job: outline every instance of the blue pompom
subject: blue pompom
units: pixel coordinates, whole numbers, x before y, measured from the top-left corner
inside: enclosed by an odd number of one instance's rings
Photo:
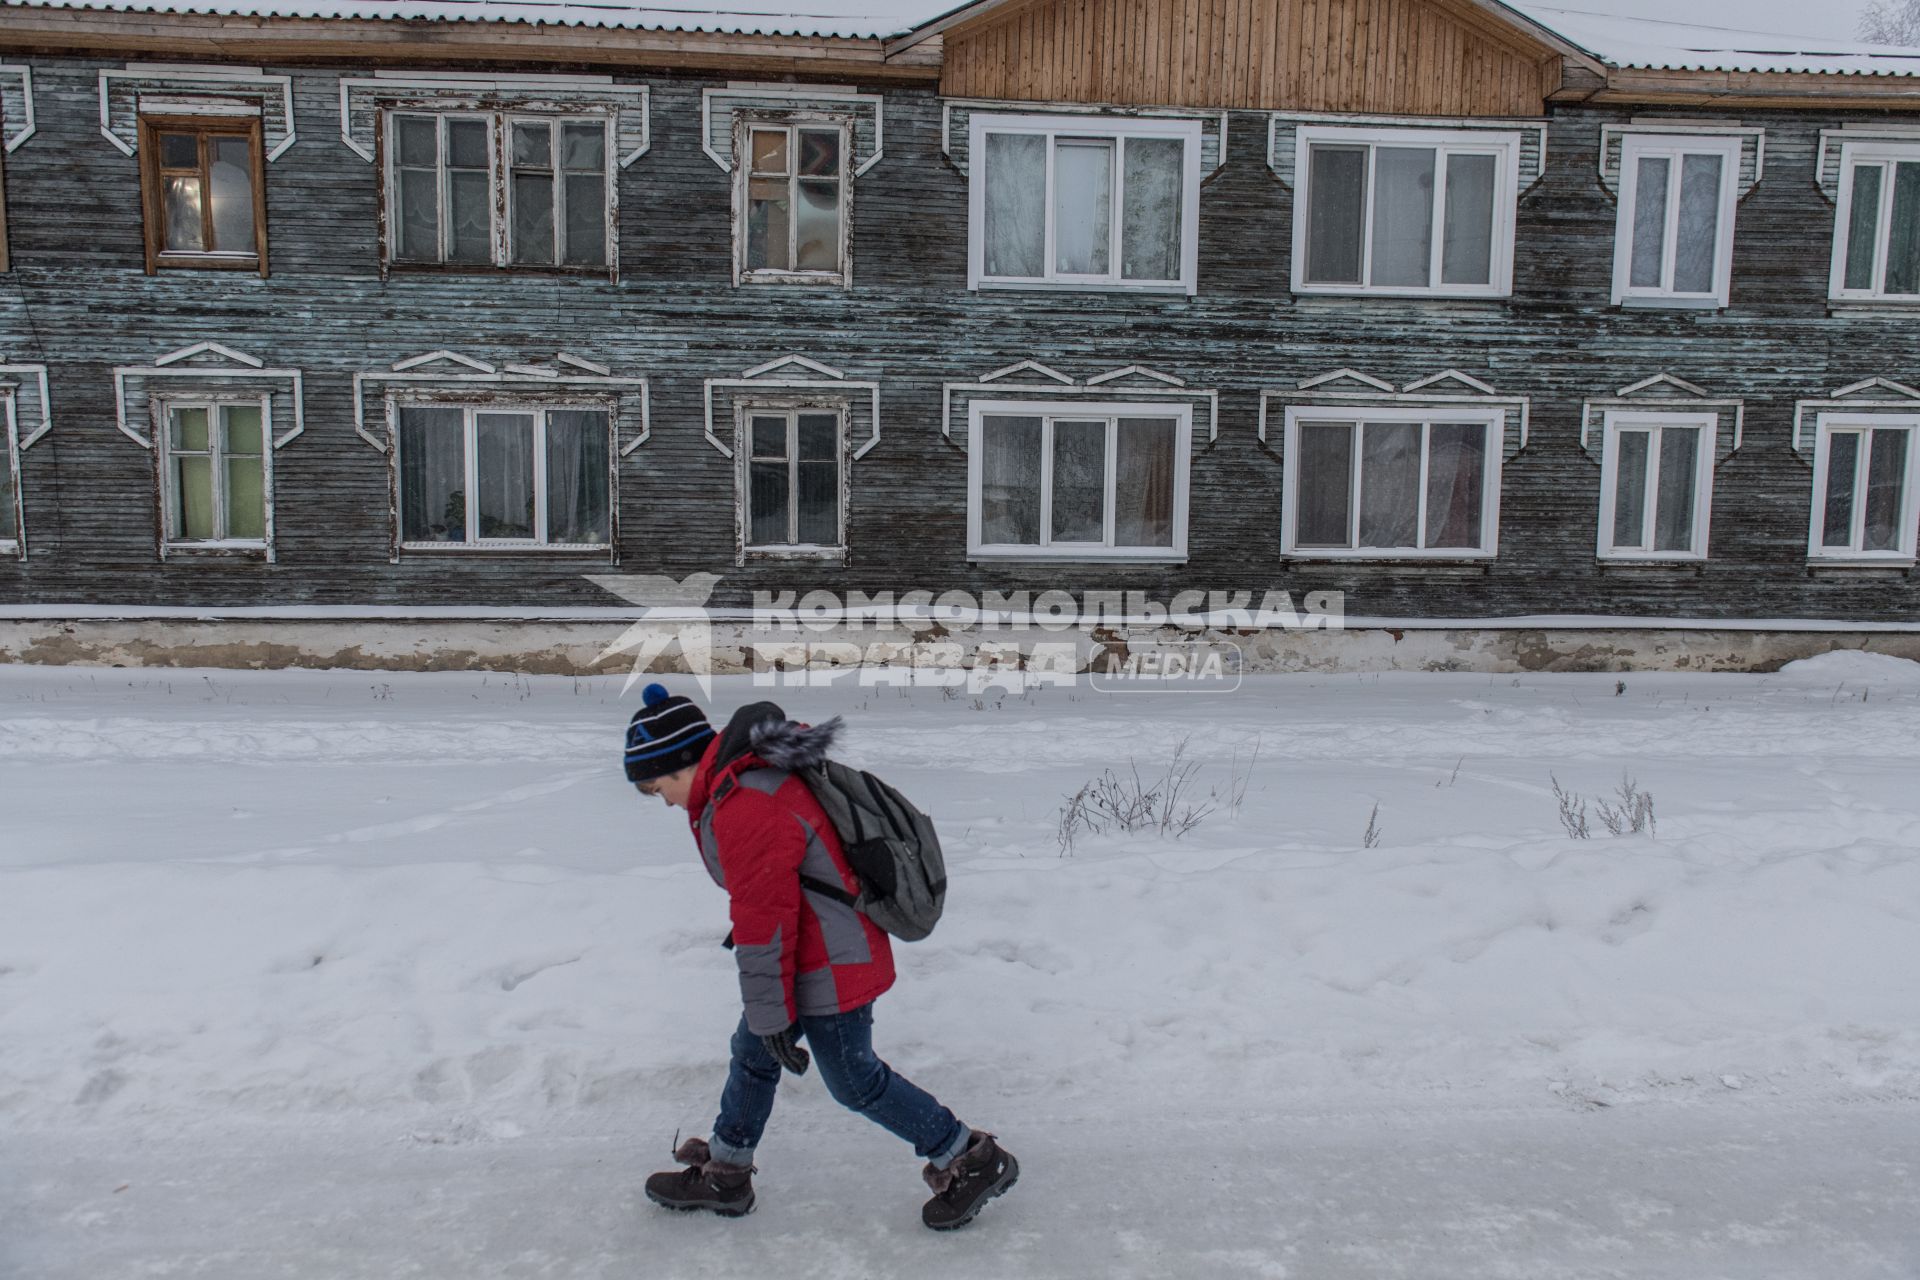
[[[656,706],[669,698],[669,691],[662,685],[658,683],[652,683],[644,688],[642,696],[644,704],[648,706]]]

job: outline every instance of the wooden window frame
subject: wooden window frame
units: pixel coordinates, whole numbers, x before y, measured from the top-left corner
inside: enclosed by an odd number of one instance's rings
[[[760,399],[742,402],[736,408],[736,489],[738,496],[736,530],[736,564],[752,560],[784,560],[844,561],[848,554],[848,525],[850,494],[850,475],[848,437],[848,406],[847,402],[789,398],[776,400]],[[798,417],[808,415],[831,415],[836,419],[835,458],[837,478],[837,541],[831,545],[794,543],[758,544],[751,541],[751,510],[752,420],[757,417],[782,417],[786,419],[789,474],[789,527],[797,532]]]
[[[1891,242],[1896,167],[1902,163],[1920,164],[1920,141],[1866,140],[1844,142],[1841,154],[1830,271],[1829,300],[1834,302],[1867,303],[1892,307],[1920,307],[1920,294],[1887,294],[1884,288]],[[1873,285],[1867,289],[1850,289],[1846,286],[1847,260],[1849,255],[1856,169],[1864,165],[1881,166],[1883,173],[1872,273]]]
[[[1506,415],[1504,407],[1429,407],[1386,405],[1288,406],[1285,415],[1283,454],[1284,478],[1282,552],[1289,559],[1341,561],[1488,561],[1497,558]],[[1301,468],[1299,456],[1302,423],[1350,424],[1357,428],[1349,504],[1349,530],[1355,542],[1361,514],[1360,498],[1362,479],[1360,428],[1367,423],[1414,423],[1432,425],[1482,425],[1486,431],[1479,548],[1368,547],[1300,547],[1297,538]],[[1427,481],[1431,455],[1429,430],[1422,433],[1419,505],[1415,519],[1418,536],[1425,538]]]
[[[1623,134],[1616,229],[1612,303],[1626,307],[1720,309],[1729,305],[1744,138],[1737,136],[1631,132]],[[1671,287],[1678,263],[1681,178],[1686,157],[1711,155],[1722,161],[1712,290],[1704,292],[1680,292]],[[1655,287],[1634,287],[1631,282],[1640,159],[1667,158],[1671,164],[1663,226],[1662,285]]]
[[[1413,128],[1303,124],[1297,129],[1293,215],[1291,290],[1298,295],[1448,299],[1505,299],[1512,296],[1523,132],[1482,129]],[[1433,193],[1434,222],[1428,286],[1374,286],[1367,283],[1373,256],[1373,210],[1378,188],[1374,177],[1380,148],[1428,148],[1436,153],[1436,181]],[[1361,283],[1307,282],[1313,146],[1366,147],[1368,180],[1361,220]],[[1445,236],[1444,220],[1446,159],[1457,154],[1494,155],[1496,180],[1489,285],[1449,285],[1441,283]]]
[[[157,532],[162,558],[199,555],[270,555],[274,540],[273,430],[271,392],[254,395],[230,393],[180,393],[155,396],[152,403],[154,457],[156,469]],[[217,526],[226,524],[227,486],[222,462],[226,456],[221,410],[235,406],[260,408],[262,445],[263,537],[256,539],[227,538],[193,539],[176,536],[173,526],[172,438],[171,419],[176,410],[202,408],[209,412],[209,455]]]
[[[1920,543],[1920,413],[1825,412],[1818,415],[1815,442],[1815,458],[1809,527],[1809,561],[1818,564],[1843,564],[1909,566],[1916,564],[1916,550]],[[1894,550],[1875,551],[1862,549],[1866,513],[1865,488],[1871,452],[1872,431],[1903,430],[1908,436],[1899,521],[1900,545]],[[1832,436],[1854,432],[1868,437],[1856,456],[1852,503],[1852,543],[1846,549],[1823,546]]]
[[[0,146],[0,272],[10,271],[10,260],[7,209],[7,189],[4,146]],[[4,115],[0,113],[0,138],[4,137]]]
[[[19,447],[17,417],[17,397],[12,386],[0,384],[0,447],[7,463],[7,483],[0,487],[0,508],[5,512],[0,517],[0,554],[16,556],[23,555],[26,542],[24,522],[24,492],[20,468],[21,451]]]
[[[981,399],[969,403],[967,521],[969,560],[1119,561],[1139,563],[1183,563],[1188,559],[1193,411],[1190,403],[1105,401],[1081,403],[1068,400],[1004,401]],[[1170,547],[1112,546],[1118,455],[1116,446],[1117,425],[1120,418],[1172,419],[1175,423],[1174,446],[1173,540]],[[1040,542],[1036,545],[983,543],[984,417],[1037,417],[1042,420]],[[1104,508],[1105,544],[1051,542],[1052,442],[1055,422],[1060,421],[1106,421],[1107,433]]]
[[[1601,496],[1596,558],[1608,561],[1635,562],[1701,562],[1708,559],[1712,499],[1719,417],[1717,413],[1700,413],[1610,410],[1604,415]],[[1664,551],[1652,549],[1653,537],[1646,537],[1647,548],[1617,547],[1613,541],[1618,501],[1620,438],[1625,430],[1650,433],[1646,500],[1642,530],[1650,535],[1656,523],[1660,472],[1660,435],[1667,429],[1700,431],[1694,478],[1694,512],[1689,551]]]
[[[138,155],[141,174],[143,230],[146,275],[164,270],[248,270],[264,278],[269,274],[263,126],[259,115],[220,115],[144,114],[139,117]],[[252,168],[255,250],[253,254],[187,253],[165,250],[165,214],[159,134],[189,131],[199,136],[203,190],[203,224],[211,228],[211,200],[204,197],[211,184],[206,148],[208,135],[244,136],[248,139]]]
[[[772,115],[741,112],[735,116],[733,205],[734,285],[770,284],[851,288],[853,281],[851,238],[853,191],[852,149],[855,141],[851,120],[845,116],[794,112]],[[746,264],[751,183],[753,178],[751,139],[756,131],[784,131],[788,136],[789,173],[785,175],[789,191],[789,261],[797,261],[797,219],[791,215],[798,202],[792,194],[798,185],[798,134],[803,131],[827,132],[838,131],[839,235],[839,270],[751,268]]]

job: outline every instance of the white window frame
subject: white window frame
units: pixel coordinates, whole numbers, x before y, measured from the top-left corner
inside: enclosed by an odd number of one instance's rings
[[[482,271],[491,269],[592,275],[617,274],[618,168],[618,119],[613,109],[557,112],[504,108],[396,104],[382,107],[383,166],[381,200],[385,218],[386,265],[403,270]],[[606,195],[604,264],[515,263],[512,252],[512,124],[545,120],[553,125],[554,152],[556,260],[563,238],[559,126],[568,123],[596,123],[604,128],[603,166]],[[447,203],[447,121],[460,119],[481,120],[488,128],[489,220],[490,259],[480,262],[453,262],[448,256],[452,222]],[[401,117],[432,117],[437,127],[437,187],[440,206],[440,257],[436,262],[399,256],[401,228],[398,123]]]
[[[737,548],[742,557],[758,559],[843,559],[847,553],[847,531],[849,498],[848,433],[848,405],[841,403],[760,402],[743,402],[736,407],[736,482],[738,495]],[[834,544],[783,543],[765,544],[751,542],[751,470],[753,459],[751,422],[755,417],[784,417],[787,422],[789,505],[789,528],[798,532],[798,417],[805,415],[834,416],[836,423],[834,458],[836,464],[837,532]]]
[[[1604,414],[1601,499],[1596,554],[1601,560],[1647,562],[1703,561],[1709,558],[1709,533],[1719,414],[1705,413],[1610,410]],[[1665,428],[1700,430],[1694,480],[1694,516],[1689,551],[1651,550],[1653,528],[1656,523],[1661,461],[1660,434]],[[1644,549],[1615,547],[1613,540],[1618,499],[1620,440],[1623,430],[1650,432],[1647,495],[1643,517]]]
[[[1292,404],[1285,411],[1283,454],[1284,487],[1282,552],[1285,557],[1304,560],[1358,560],[1395,561],[1425,559],[1452,561],[1494,559],[1498,553],[1499,513],[1507,411],[1504,407],[1424,407],[1404,405],[1343,405],[1336,407]],[[1299,454],[1302,422],[1463,424],[1480,425],[1487,429],[1480,548],[1449,548],[1299,547],[1297,537],[1300,471]],[[1349,507],[1349,530],[1357,529],[1363,468],[1356,438]],[[1423,431],[1420,484],[1416,528],[1424,536],[1426,521],[1427,474],[1430,461],[1427,433]]]
[[[607,417],[609,471],[606,476],[609,540],[614,526],[617,497],[611,466],[619,456],[612,409],[604,401],[534,402],[514,399],[490,401],[394,396],[389,401],[393,453],[394,517],[397,545],[402,552],[526,552],[606,554],[613,548],[611,540],[595,543],[554,543],[549,541],[546,440],[548,412],[599,412]],[[407,408],[461,409],[462,413],[463,486],[467,538],[460,541],[406,541],[405,482],[400,413]],[[531,539],[481,538],[479,530],[477,431],[477,414],[531,414],[535,420],[532,456],[536,535]]]
[[[1920,536],[1920,413],[1825,412],[1818,415],[1815,442],[1815,459],[1809,529],[1809,560],[1815,562],[1913,564],[1916,559],[1916,543]],[[1854,549],[1863,545],[1866,514],[1865,485],[1871,454],[1870,437],[1856,456],[1854,485],[1852,547],[1835,549],[1823,546],[1831,443],[1835,433],[1905,429],[1909,434],[1899,522],[1900,535],[1899,548],[1888,551]]]
[[[969,289],[1060,290],[1102,291],[1192,295],[1197,292],[1198,234],[1202,121],[1192,119],[1061,114],[1021,115],[974,112],[969,120]],[[1045,274],[1038,277],[994,277],[985,272],[985,215],[987,180],[986,138],[989,133],[1038,135],[1047,138],[1044,255]],[[1124,140],[1131,138],[1183,140],[1180,279],[1169,281],[1132,281],[1123,279]],[[1063,274],[1056,271],[1053,175],[1055,167],[1055,142],[1061,138],[1109,139],[1116,143],[1111,215],[1109,222],[1111,272],[1104,276]]]
[[[1306,295],[1435,298],[1503,298],[1511,296],[1520,175],[1521,132],[1469,129],[1364,127],[1303,124],[1297,129],[1291,284],[1294,293]],[[1436,150],[1435,220],[1428,287],[1366,285],[1371,266],[1377,150],[1382,147],[1414,147]],[[1361,283],[1310,283],[1306,280],[1312,180],[1311,150],[1314,145],[1365,146],[1369,148],[1366,203],[1362,215]],[[1439,283],[1445,243],[1444,225],[1446,160],[1452,154],[1490,154],[1496,157],[1491,272],[1489,285],[1448,285]]]
[[[1893,306],[1920,306],[1920,294],[1885,294],[1883,288],[1892,231],[1892,214],[1894,194],[1894,168],[1899,162],[1920,163],[1920,141],[1866,140],[1842,143],[1830,278],[1829,300],[1869,302]],[[1846,268],[1849,246],[1856,165],[1863,163],[1884,165],[1877,239],[1874,253],[1873,288],[1862,290],[1846,288]]]
[[[180,394],[155,397],[154,449],[158,468],[160,539],[165,554],[205,551],[265,552],[274,542],[273,462],[274,446],[271,393],[255,394]],[[213,493],[217,528],[227,523],[227,487],[222,462],[225,457],[224,447],[214,447],[216,438],[224,444],[220,410],[228,406],[259,407],[261,414],[262,446],[263,536],[258,539],[225,538],[192,539],[176,536],[173,527],[172,416],[181,409],[207,409],[209,416],[209,451],[214,473]]]
[[[784,284],[852,287],[851,233],[853,176],[851,152],[855,142],[852,122],[845,117],[784,112],[779,117],[744,113],[735,116],[734,167],[734,256],[735,284]],[[825,132],[838,130],[839,138],[839,270],[756,268],[747,266],[748,228],[752,174],[752,134],[757,131],[784,131],[788,138],[789,172],[786,176],[789,193],[789,262],[797,261],[797,221],[791,212],[797,205],[799,133],[803,131]]]
[[[1193,405],[1165,402],[1080,402],[1060,399],[1040,401],[973,400],[968,406],[968,559],[1079,561],[1184,562],[1187,558]],[[1171,547],[1121,547],[1111,545],[1115,517],[1114,500],[1118,458],[1115,443],[1119,418],[1171,419],[1175,422],[1174,447],[1173,541]],[[982,542],[983,420],[988,415],[1042,418],[1040,544],[986,544]],[[1053,425],[1056,420],[1084,421],[1107,420],[1105,499],[1106,545],[1051,542]]]
[[[1723,308],[1730,304],[1730,289],[1744,137],[1665,133],[1624,133],[1622,143],[1612,300],[1614,305],[1670,307]],[[1681,182],[1685,156],[1713,155],[1722,161],[1722,166],[1712,288],[1709,292],[1680,292],[1672,287],[1678,260]],[[1667,158],[1670,162],[1662,251],[1662,285],[1636,288],[1631,285],[1639,164],[1643,158]]]
[[[4,449],[7,458],[9,483],[0,492],[0,507],[4,507],[4,516],[0,518],[0,554],[19,555],[25,544],[24,513],[24,493],[20,470],[21,451],[19,446],[17,418],[17,397],[11,387],[0,386],[0,449]]]

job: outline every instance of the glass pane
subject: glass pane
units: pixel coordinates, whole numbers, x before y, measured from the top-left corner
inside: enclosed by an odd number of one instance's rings
[[[1177,423],[1169,419],[1120,418],[1118,425],[1114,545],[1133,547],[1171,547],[1174,542],[1174,514]]]
[[[554,262],[553,183],[552,174],[516,172],[513,178],[512,194],[513,210],[513,261],[517,263],[550,264]]]
[[[1865,503],[1864,549],[1870,551],[1897,551],[1902,549],[1904,489],[1910,433],[1906,430],[1882,429],[1872,431]]]
[[[1675,256],[1674,292],[1689,294],[1711,294],[1715,292],[1715,272],[1718,238],[1723,158],[1711,155],[1688,155],[1682,159],[1679,220]]]
[[[752,130],[751,138],[752,172],[782,175],[788,173],[788,134],[785,129],[777,130]]]
[[[1879,214],[1884,170],[1879,165],[1862,165],[1855,168],[1850,211],[1844,288],[1851,290],[1873,290],[1876,284],[1873,268],[1878,245]]]
[[[1496,158],[1488,155],[1456,155],[1448,157],[1442,276],[1443,283],[1467,285],[1492,283]]]
[[[803,460],[836,460],[838,453],[838,417],[831,414],[801,414],[798,419],[799,457]]]
[[[225,449],[229,456],[256,456],[263,453],[262,411],[258,405],[229,405],[222,408],[225,430]]]
[[[1371,283],[1378,286],[1426,286],[1431,283],[1434,191],[1436,154],[1432,148],[1379,147],[1375,153],[1375,197],[1372,232]]]
[[[604,175],[606,167],[606,126],[600,122],[568,122],[561,125],[561,157],[563,167],[571,171],[590,172]]]
[[[450,260],[457,262],[492,262],[490,181],[487,172],[450,172],[448,176],[448,193],[451,206],[452,239]]]
[[[753,179],[750,184],[747,236],[747,269],[752,270],[763,269],[790,270],[788,182],[783,179]]]
[[[981,540],[986,545],[1038,545],[1040,538],[1040,494],[1042,419],[1035,417],[984,416],[982,420],[981,497]]]
[[[244,137],[225,136],[211,139],[212,161],[210,171],[214,250],[235,253],[256,252],[254,201],[251,140]]]
[[[1700,457],[1700,433],[1698,429],[1669,427],[1661,430],[1659,489],[1656,500],[1654,543],[1656,551],[1695,551],[1693,536],[1697,498],[1696,490]]]
[[[396,120],[399,165],[411,167],[435,168],[438,164],[437,122],[432,117],[402,116]]]
[[[1664,284],[1665,241],[1667,201],[1671,163],[1667,157],[1643,157],[1639,162],[1633,218],[1633,237],[1629,287],[1637,289],[1662,289]]]
[[[259,457],[233,457],[226,460],[226,537],[232,539],[265,540],[265,509],[263,459]]]
[[[164,201],[165,212],[164,245],[166,250],[180,252],[202,252],[206,249],[202,219],[202,200],[201,180],[197,177],[174,176],[166,178]]]
[[[486,539],[532,539],[535,527],[533,471],[534,418],[531,414],[481,413],[475,414],[479,537]]]
[[[783,459],[787,458],[788,422],[784,416],[753,417],[750,422],[751,440],[751,454],[752,458]]]
[[[1642,430],[1624,430],[1619,433],[1612,544],[1618,549],[1647,550],[1645,523],[1651,455],[1651,432]]]
[[[1181,278],[1183,181],[1185,145],[1181,139],[1127,139],[1124,150],[1124,189],[1122,223],[1122,277],[1129,280],[1172,281]]]
[[[548,542],[557,544],[596,545],[610,542],[609,499],[609,425],[607,413],[595,410],[548,410],[546,417],[546,466]]]
[[[985,275],[996,277],[1036,278],[1044,275],[1045,213],[1045,170],[1046,138],[1037,135],[987,134],[985,146],[986,155],[983,238]]]
[[[451,119],[447,121],[447,163],[449,168],[487,170],[489,166],[487,147],[489,127],[485,120]]]
[[[175,489],[174,522],[174,537],[187,540],[206,540],[215,537],[212,458],[205,455],[184,455],[173,458]]]
[[[458,408],[407,406],[400,408],[399,464],[401,473],[402,540],[410,542],[446,541],[463,543],[466,539],[466,504],[464,466],[463,413]]]
[[[438,205],[437,174],[432,170],[409,170],[399,173],[400,219],[398,255],[404,259],[419,261],[437,261],[440,257],[438,225]]]
[[[159,135],[160,163],[163,168],[199,170],[199,149],[198,136],[194,134],[164,133]]]
[[[1351,543],[1351,503],[1354,425],[1347,423],[1302,423],[1298,457],[1299,474],[1294,485],[1294,499],[1297,504],[1296,544],[1303,548],[1348,547]]]
[[[802,461],[799,465],[798,533],[801,544],[824,546],[834,546],[840,544],[838,466],[833,461]]]
[[[1843,548],[1851,547],[1856,477],[1860,453],[1861,432],[1836,432],[1829,435],[1828,454],[1827,491],[1825,495],[1822,546]]]
[[[838,177],[840,172],[840,136],[838,131],[803,130],[799,136],[799,172],[803,175]]]
[[[1418,515],[1422,427],[1416,423],[1366,423],[1362,428],[1358,546],[1374,548],[1412,548],[1418,546]]]
[[[750,523],[749,536],[752,544],[761,546],[787,544],[789,540],[788,502],[789,466],[784,462],[754,462],[750,464]]]
[[[795,205],[796,268],[802,270],[838,271],[840,264],[840,222],[839,199],[841,187],[839,181],[803,180],[796,182],[798,198]]]
[[[569,172],[564,177],[566,227],[565,264],[575,266],[603,266],[606,262],[606,184],[604,176],[598,172],[587,174]]]
[[[1488,428],[1472,423],[1437,423],[1430,425],[1425,546],[1429,548],[1479,549],[1482,545],[1482,524]]]
[[[1920,295],[1920,163],[1901,162],[1895,166],[1895,179],[1884,292],[1890,295]]]
[[[1310,198],[1306,282],[1356,284],[1361,283],[1362,243],[1366,189],[1367,150],[1363,148],[1314,146],[1310,153]]]
[[[1062,139],[1055,144],[1054,213],[1055,270],[1061,274],[1102,275],[1110,273],[1113,162],[1113,143],[1108,140]]]
[[[169,447],[174,451],[188,451],[205,452],[210,448],[209,413],[206,408],[179,408],[172,411],[172,438]]]
[[[1052,488],[1052,538],[1053,542],[1105,543],[1105,509],[1107,424],[1103,421],[1056,421],[1054,425]]]
[[[552,163],[552,139],[551,124],[545,121],[537,122],[516,121],[513,125],[513,162],[516,167],[550,168]]]

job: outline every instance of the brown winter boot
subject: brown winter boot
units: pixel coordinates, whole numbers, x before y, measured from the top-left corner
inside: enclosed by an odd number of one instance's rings
[[[755,1197],[751,1183],[754,1166],[730,1164],[713,1159],[707,1141],[689,1137],[673,1154],[673,1158],[688,1168],[652,1174],[645,1183],[645,1193],[650,1200],[666,1208],[687,1211],[705,1209],[727,1217],[744,1216],[755,1207]]]
[[[923,1223],[933,1230],[951,1230],[968,1224],[991,1199],[1011,1188],[1019,1177],[1018,1161],[998,1145],[994,1135],[973,1129],[968,1147],[944,1171],[928,1165],[923,1172],[924,1179],[935,1194],[923,1207]]]

